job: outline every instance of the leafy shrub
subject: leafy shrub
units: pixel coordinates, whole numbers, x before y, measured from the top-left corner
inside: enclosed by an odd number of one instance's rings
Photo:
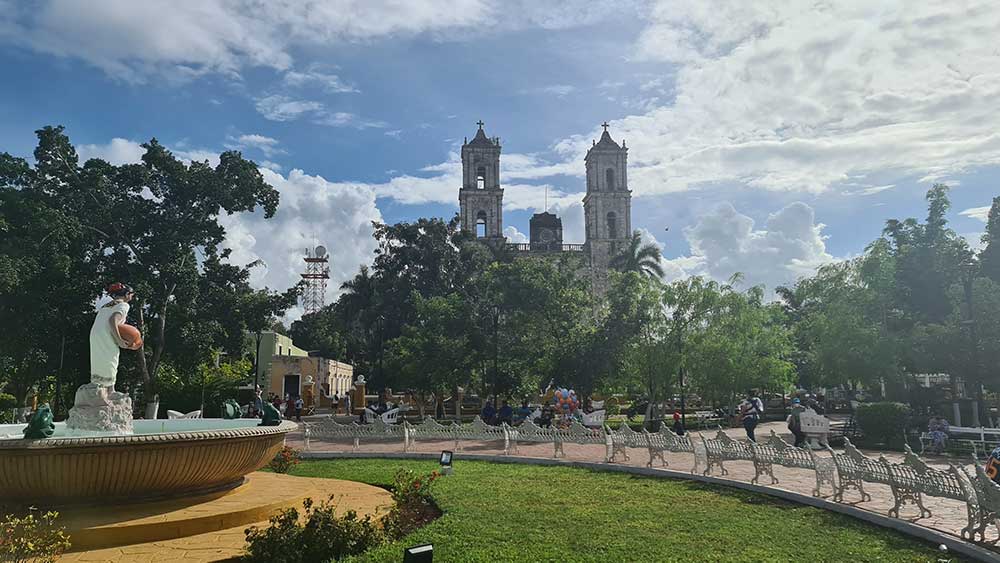
[[[53,562],[66,550],[70,547],[69,537],[65,532],[65,528],[55,524],[59,513],[51,511],[39,514],[36,509],[32,509],[25,515],[20,517],[8,513],[0,523],[0,561],[13,563],[34,562]]]
[[[418,475],[411,470],[402,469],[396,472],[392,493],[394,503],[385,519],[384,523],[387,534],[394,538],[402,537],[431,521],[439,515],[439,511],[432,501],[431,490],[434,482],[442,475],[436,471],[425,475]]]
[[[287,473],[289,470],[300,462],[299,454],[298,450],[285,445],[274,457],[269,464],[269,468],[276,473]]]
[[[341,559],[362,553],[385,542],[386,538],[384,531],[369,515],[361,518],[351,509],[341,516],[336,515],[334,505],[328,500],[314,507],[312,499],[303,500],[304,522],[300,524],[299,512],[293,508],[286,509],[269,519],[269,526],[262,530],[253,526],[245,531],[247,542],[243,561],[267,563],[308,563]]]
[[[12,414],[12,410],[16,408],[18,403],[17,399],[13,395],[5,393],[0,393],[0,423],[13,423]]]
[[[889,445],[899,444],[903,439],[910,413],[910,407],[902,403],[890,402],[878,402],[858,406],[856,413],[856,422],[864,434],[866,441],[873,444],[878,443]]]

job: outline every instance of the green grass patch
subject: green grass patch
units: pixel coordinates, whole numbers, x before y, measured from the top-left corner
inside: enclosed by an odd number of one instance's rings
[[[941,560],[935,548],[906,536],[838,514],[741,491],[690,482],[659,479],[565,467],[494,464],[457,459],[454,474],[435,483],[434,497],[444,516],[401,540],[373,551],[354,561],[401,561],[403,547],[433,542],[435,562],[564,561],[831,561],[933,562]],[[302,462],[290,474],[351,480],[384,487],[391,485],[395,472],[403,467],[426,473],[438,467],[433,461],[347,459]],[[961,561],[953,556],[942,560]]]

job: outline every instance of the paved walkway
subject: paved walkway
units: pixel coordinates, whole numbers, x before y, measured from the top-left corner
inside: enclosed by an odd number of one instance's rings
[[[960,531],[968,524],[965,504],[957,501],[924,496],[923,503],[932,513],[931,517],[921,519],[918,507],[908,505],[901,508],[901,518],[913,523],[960,537]],[[810,470],[788,468],[775,465],[772,470],[779,483],[773,487],[811,496],[815,486],[815,473]],[[856,507],[883,515],[894,505],[892,492],[888,486],[866,483],[865,488],[872,498],[866,502],[860,502],[860,495],[854,491],[845,492],[845,501]],[[565,461],[604,462],[606,452],[603,445],[587,445],[564,443]],[[461,442],[455,458],[460,459],[462,452],[491,455],[503,455],[502,444],[498,442]],[[725,478],[749,483],[755,474],[752,462],[726,462],[728,474]],[[311,441],[311,452],[353,452],[353,444],[350,440],[336,441],[313,439]],[[553,458],[553,444],[519,444],[519,452],[512,455],[519,457]],[[690,472],[694,462],[692,454],[665,452],[664,456],[670,469]],[[454,449],[454,441],[419,441],[410,447],[412,452],[437,452]],[[402,441],[367,443],[361,442],[359,452],[402,452]],[[758,439],[768,435],[772,429],[790,443],[794,440],[782,421],[760,424],[756,432]],[[646,449],[629,449],[629,460],[616,463],[644,467],[650,458]],[[967,464],[968,460],[930,457],[924,460],[931,466],[947,469],[948,463]],[[286,443],[295,448],[304,449],[303,435],[301,430],[287,434]],[[876,457],[881,454],[891,461],[902,461],[903,454],[895,452],[864,451],[867,455]],[[746,439],[743,428],[725,430],[727,434],[736,439]],[[998,540],[995,527],[988,527],[986,540]],[[833,491],[827,486],[822,492],[823,497],[832,498]],[[704,431],[707,437],[715,432]]]

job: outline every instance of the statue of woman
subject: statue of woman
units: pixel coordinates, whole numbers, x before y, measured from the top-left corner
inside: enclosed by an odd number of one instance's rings
[[[90,333],[91,383],[113,388],[115,384],[119,361],[120,348],[137,349],[138,343],[129,343],[121,335],[120,328],[125,322],[130,307],[128,303],[134,298],[134,290],[126,284],[114,283],[107,288],[112,301],[104,305],[99,309]]]

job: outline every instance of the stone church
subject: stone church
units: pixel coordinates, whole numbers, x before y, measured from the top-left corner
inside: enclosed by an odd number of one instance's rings
[[[492,246],[506,245],[507,250],[525,256],[551,257],[557,253],[573,253],[589,270],[596,289],[602,291],[610,259],[625,247],[631,234],[631,194],[627,181],[627,150],[624,139],[620,145],[611,138],[606,122],[602,136],[588,151],[585,158],[586,174],[586,194],[583,199],[585,219],[585,240],[583,244],[563,244],[562,220],[556,215],[546,212],[533,214],[529,222],[529,243],[508,243],[503,235],[503,190],[500,180],[500,161],[501,147],[499,138],[487,136],[480,121],[478,131],[471,141],[466,139],[461,150],[463,181],[459,194],[461,228],[476,234],[483,242]]]

